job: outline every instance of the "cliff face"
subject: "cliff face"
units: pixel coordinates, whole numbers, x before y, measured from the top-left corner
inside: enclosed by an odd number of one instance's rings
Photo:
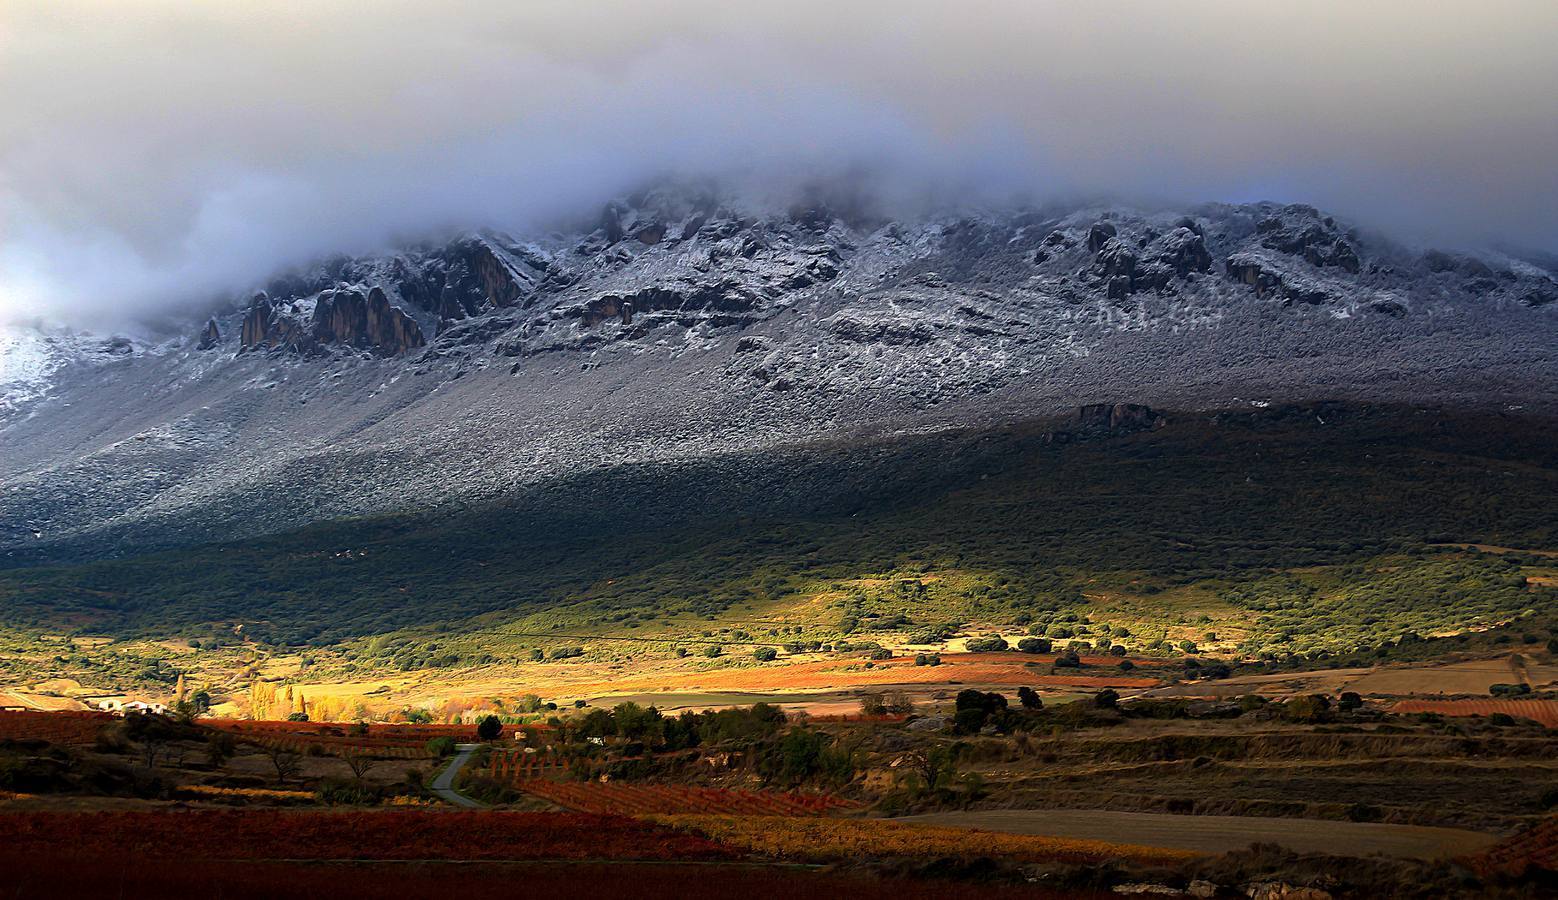
[[[368,350],[382,356],[394,356],[422,346],[425,341],[419,325],[413,318],[390,304],[382,288],[373,287],[366,296],[361,291],[345,290],[321,295],[314,309],[311,333],[316,340],[324,344],[339,344]]]
[[[420,326],[414,318],[392,305],[382,288],[374,287],[365,294],[360,290],[344,289],[322,292],[314,301],[311,313],[305,319],[297,305],[279,311],[264,293],[259,294],[244,316],[240,337],[241,350],[281,349],[304,354],[324,351],[337,346],[366,350],[380,356],[396,356],[424,345],[425,339]]]

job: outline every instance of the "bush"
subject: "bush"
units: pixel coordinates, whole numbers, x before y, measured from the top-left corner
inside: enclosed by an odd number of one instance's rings
[[[1008,705],[1006,698],[998,692],[983,692],[973,689],[966,689],[959,692],[955,701],[956,713],[954,717],[955,729],[961,733],[971,734],[980,731],[991,717],[1005,712]]]
[[[1337,709],[1343,711],[1349,711],[1361,708],[1364,704],[1360,694],[1349,691],[1340,694],[1337,704]]]
[[[975,734],[982,730],[988,718],[988,713],[981,709],[971,708],[957,711],[954,717],[954,730],[960,734]]]
[[[444,736],[430,739],[425,745],[425,749],[436,757],[441,759],[453,754],[456,748],[454,738]]]
[[[1105,689],[1094,696],[1093,703],[1096,707],[1106,709],[1113,709],[1117,707],[1119,696],[1118,692],[1111,689]]]
[[[1020,640],[1017,645],[1017,648],[1020,652],[1032,654],[1039,654],[1051,652],[1052,647],[1052,641],[1044,638],[1028,637]]]
[[[938,666],[942,663],[939,654],[917,654],[915,658],[915,666]]]
[[[330,805],[360,806],[377,805],[382,799],[379,789],[360,780],[351,780],[330,778],[322,781],[316,791],[316,795],[321,802]]]
[[[495,715],[488,715],[479,721],[476,732],[478,740],[487,741],[497,740],[502,735],[502,721]]]
[[[847,784],[855,775],[856,761],[852,753],[833,746],[833,739],[828,735],[802,728],[795,728],[784,735],[770,751],[759,757],[758,770],[766,781],[777,781],[788,786],[796,785],[812,777],[820,777],[835,785]]]
[[[1043,709],[1043,701],[1039,694],[1030,687],[1026,686],[1019,687],[1017,696],[1020,704],[1027,709]]]
[[[1305,695],[1290,699],[1282,705],[1283,717],[1293,721],[1307,723],[1313,723],[1323,721],[1327,716],[1330,704],[1326,697],[1319,695]]]
[[[1508,696],[1528,694],[1532,691],[1528,684],[1521,683],[1517,684],[1499,683],[1490,685],[1489,690],[1490,695],[1497,696]]]
[[[1008,642],[999,635],[992,635],[982,638],[975,638],[968,640],[966,647],[969,652],[999,652],[1007,650],[1009,646]]]
[[[760,662],[765,662],[774,661],[777,657],[778,653],[774,648],[764,646],[754,650],[753,655],[754,659]]]
[[[722,646],[717,644],[713,644],[706,647],[703,652],[703,655],[708,658],[717,658],[723,655],[724,651]]]

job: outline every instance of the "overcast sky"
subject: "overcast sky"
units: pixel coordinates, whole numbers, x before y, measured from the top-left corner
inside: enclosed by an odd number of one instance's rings
[[[213,292],[245,287],[278,267],[447,227],[514,225],[591,204],[651,173],[804,173],[863,163],[878,166],[902,187],[963,185],[988,197],[1019,190],[1041,197],[1089,193],[1171,200],[1302,200],[1413,240],[1471,244],[1502,240],[1558,251],[1558,2],[1129,2],[690,2],[203,2],[0,0],[0,319],[43,314],[84,322],[209,299]]]

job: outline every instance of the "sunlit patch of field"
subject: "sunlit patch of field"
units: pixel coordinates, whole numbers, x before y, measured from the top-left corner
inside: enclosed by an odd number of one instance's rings
[[[809,862],[826,862],[863,857],[960,858],[996,857],[1019,862],[1053,862],[1096,863],[1111,860],[1168,865],[1185,862],[1201,855],[1194,852],[1117,843],[911,824],[883,819],[836,819],[762,816],[674,815],[648,817],[653,821],[707,837],[724,844],[773,858]]]

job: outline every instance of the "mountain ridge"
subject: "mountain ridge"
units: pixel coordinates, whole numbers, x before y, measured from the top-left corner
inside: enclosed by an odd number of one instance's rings
[[[1097,207],[886,219],[858,203],[818,200],[758,214],[706,194],[666,189],[615,202],[578,229],[514,238],[490,231],[364,258],[340,257],[268,280],[251,299],[157,343],[76,336],[0,412],[0,553],[14,562],[51,554],[51,548],[159,546],[272,531],[342,516],[490,501],[522,487],[587,468],[791,447],[837,438],[998,424],[1109,401],[1193,410],[1332,399],[1558,413],[1557,292],[1551,271],[1499,254],[1418,253],[1361,232],[1305,205],[1213,204],[1162,213]]]

